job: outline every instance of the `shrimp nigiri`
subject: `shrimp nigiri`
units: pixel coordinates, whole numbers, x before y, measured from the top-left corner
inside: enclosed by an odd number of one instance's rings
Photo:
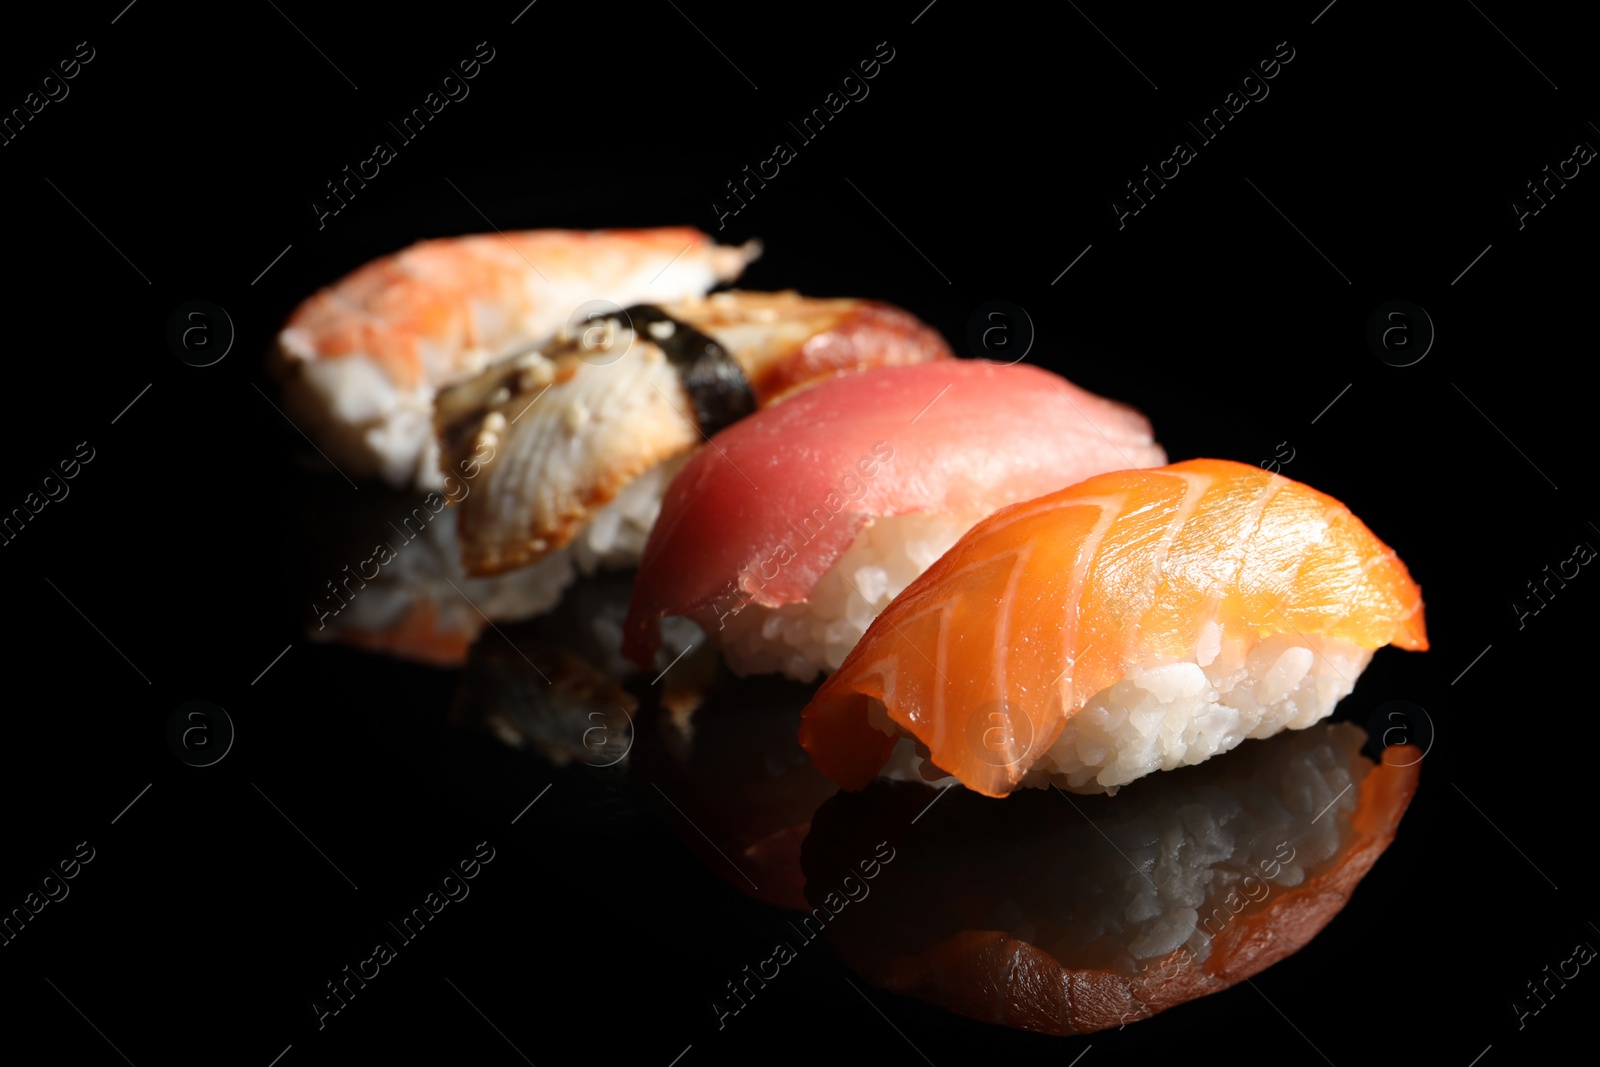
[[[734,279],[759,253],[759,245],[720,246],[702,232],[682,226],[643,230],[570,231],[539,230],[427,240],[367,264],[301,302],[279,334],[274,360],[294,419],[351,477],[377,476],[397,487],[439,488],[442,481],[432,431],[434,390],[521,348],[544,342],[588,304],[680,300]]]
[[[1200,762],[1250,739],[1311,725],[1331,713],[1379,646],[1427,649],[1421,591],[1395,553],[1336,500],[1290,479],[1226,460],[1194,460],[1152,470],[1115,472],[1003,510],[977,525],[881,613],[840,669],[826,681],[804,713],[801,741],[821,769],[847,788],[861,789],[879,772],[902,735],[913,739],[927,762],[976,791],[998,798],[1023,785],[1056,785],[1079,792],[1109,792],[1147,773]]]

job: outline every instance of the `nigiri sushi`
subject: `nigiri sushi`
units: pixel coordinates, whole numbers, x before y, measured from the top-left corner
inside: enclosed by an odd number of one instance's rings
[[[497,364],[466,382],[444,388],[436,399],[446,471],[443,488],[420,501],[389,494],[356,493],[363,523],[377,536],[376,555],[343,572],[318,612],[314,635],[443,666],[461,664],[471,644],[490,623],[530,618],[552,608],[577,575],[636,564],[668,483],[689,453],[724,421],[832,374],[864,366],[949,358],[940,336],[904,311],[869,301],[739,292],[659,308],[641,307]]]
[[[1329,715],[1380,646],[1427,649],[1421,591],[1398,556],[1337,500],[1282,476],[1227,460],[1193,460],[1154,470],[1112,472],[1001,511],[976,526],[885,609],[840,669],[823,684],[804,714],[801,741],[821,769],[850,790],[864,787],[886,763],[899,737],[911,737],[933,767],[977,791],[998,798],[1023,785],[1056,785],[1079,792],[1109,792],[1147,773],[1201,762],[1246,740],[1309,725]]]
[[[457,509],[463,565],[473,575],[496,574],[535,563],[575,542],[574,551],[612,564],[636,562],[668,479],[686,454],[733,421],[804,386],[843,371],[950,359],[949,348],[936,332],[897,307],[855,299],[812,299],[793,293],[729,292],[661,307],[637,306],[539,350],[503,361],[467,381],[441,391],[436,413],[444,470],[472,470],[480,479]]]
[[[273,357],[293,419],[350,477],[379,477],[397,487],[440,488],[443,480],[432,432],[434,390],[521,348],[546,341],[590,302],[631,303],[680,300],[736,278],[761,249],[754,241],[738,247],[722,246],[700,231],[682,226],[642,230],[568,231],[519,231],[423,241],[361,267],[300,303],[281,330]]]
[[[687,615],[720,642],[730,666],[738,673],[780,671],[801,682],[839,666],[878,611],[980,519],[997,509],[1108,470],[1166,462],[1143,416],[1036,367],[963,360],[875,370],[834,378],[747,418],[714,437],[674,478],[643,554],[626,630],[625,654],[646,663],[655,648],[657,619]]]

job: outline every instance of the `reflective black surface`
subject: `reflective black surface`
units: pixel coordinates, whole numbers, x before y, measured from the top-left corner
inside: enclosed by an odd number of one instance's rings
[[[1600,200],[1574,143],[1597,144],[1589,43],[1572,13],[1479,4],[1411,11],[1354,3],[1170,9],[933,3],[756,8],[666,3],[619,12],[558,1],[434,9],[133,3],[10,11],[0,42],[0,184],[8,210],[10,347],[0,577],[12,615],[0,798],[7,828],[0,906],[13,920],[0,956],[10,1042],[79,1063],[547,1062],[601,1057],[681,1067],[767,1058],[938,1063],[1040,1053],[1063,1063],[1187,1054],[1197,1042],[1295,1061],[1528,1062],[1553,1055],[1588,1020],[1600,978],[1550,979],[1600,921],[1580,817],[1592,808],[1583,675],[1599,583],[1576,544],[1598,545],[1584,361],[1594,278],[1584,259]],[[1001,299],[1025,309],[1034,336],[1026,358],[1147,412],[1169,454],[1267,463],[1342,500],[1407,561],[1428,598],[1430,653],[1381,652],[1338,714],[1363,725],[1394,699],[1425,709],[1434,739],[1399,838],[1324,936],[1246,986],[1090,1040],[1000,1031],[894,995],[856,989],[820,940],[724,1027],[711,1007],[729,980],[770,955],[786,914],[735,889],[693,853],[650,780],[576,760],[559,769],[451,718],[459,675],[305,641],[304,565],[326,547],[313,501],[324,492],[358,495],[283,416],[260,356],[295,302],[362,263],[423,237],[530,227],[686,224],[767,247],[744,284],[895,301],[963,346],[972,316]],[[235,736],[221,761],[195,767],[168,748],[168,719],[191,699],[225,708]],[[1368,346],[1370,316],[1394,300],[1424,308],[1435,334],[1426,358]],[[346,969],[372,974],[321,1027],[312,1008]],[[169,344],[168,323],[194,300],[221,307],[187,343]],[[411,941],[390,930],[435,894],[446,902]]]

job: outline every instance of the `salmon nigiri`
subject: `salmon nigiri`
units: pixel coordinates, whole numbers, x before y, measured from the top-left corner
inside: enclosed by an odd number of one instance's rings
[[[1109,792],[1150,772],[1195,764],[1250,739],[1308,726],[1329,715],[1380,646],[1427,649],[1420,589],[1396,555],[1337,500],[1292,480],[1229,460],[1194,460],[1160,468],[1110,473],[998,512],[977,525],[886,608],[805,710],[800,739],[820,769],[849,789],[863,788],[887,762],[900,736],[912,738],[926,761],[976,791],[999,798],[1021,785],[1056,785],[1078,792]]]

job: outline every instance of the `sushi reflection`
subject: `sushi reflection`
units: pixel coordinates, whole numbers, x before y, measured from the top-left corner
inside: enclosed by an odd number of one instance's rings
[[[957,788],[946,798],[924,785],[879,781],[860,793],[840,793],[817,811],[803,854],[809,900],[838,957],[872,983],[986,1022],[1061,1035],[1115,1027],[1237,983],[1304,946],[1337,912],[1389,842],[1416,786],[1417,767],[1374,764],[1360,754],[1365,732],[1344,723],[1320,725],[1249,744],[1205,764],[1140,780],[1114,798],[1032,790],[997,801]],[[883,840],[892,843],[899,858],[870,885],[871,902],[836,913],[827,893]]]
[[[769,904],[798,911],[806,910],[799,852],[814,810],[838,788],[814,767],[797,741],[800,715],[812,688],[774,677],[738,678],[723,666],[697,626],[685,619],[669,620],[653,674],[640,671],[618,653],[632,576],[604,575],[577,583],[552,613],[489,633],[472,646],[451,716],[458,725],[476,726],[559,767],[575,764],[626,769],[662,821],[716,874],[735,888]]]
[[[307,486],[307,505],[301,510],[302,544],[310,547],[302,582],[308,608],[303,614],[306,633],[313,640],[334,642],[438,667],[461,667],[474,641],[491,625],[536,616],[555,607],[575,575],[572,562],[564,555],[501,577],[470,578],[460,564],[454,514],[441,493],[423,496],[373,485],[354,495],[342,484],[323,480]]]
[[[798,742],[800,714],[812,692],[811,687],[771,676],[739,678],[715,661],[716,670],[691,721],[679,726],[667,715],[657,715],[640,729],[633,770],[660,801],[661,817],[713,872],[737,889],[773,905],[797,911],[807,910],[799,853],[816,809],[837,791],[837,785],[815,768]]]
[[[1117,1027],[1238,983],[1304,946],[1334,917],[1392,839],[1417,782],[1418,766],[1406,750],[1376,766],[1360,753],[1366,734],[1351,723],[1321,724],[1252,743],[1200,765],[1141,779],[1112,797],[1029,790],[998,801],[961,788],[879,780],[860,793],[842,792],[809,761],[796,735],[812,687],[774,676],[733,676],[693,626],[670,635],[652,674],[635,670],[618,654],[630,580],[624,575],[581,581],[552,614],[490,634],[473,646],[455,706],[456,722],[478,725],[550,762],[613,769],[717,878],[760,901],[804,914],[792,920],[805,941],[824,935],[838,959],[870,983],[993,1024],[1063,1036]]]
[[[621,625],[631,586],[631,575],[606,574],[576,584],[551,613],[520,623],[503,625],[471,646],[451,716],[459,724],[481,725],[512,747],[532,749],[558,767],[578,762],[602,768],[625,763],[633,749],[642,704],[664,713],[670,722],[685,722],[701,701],[714,664],[694,650],[706,644],[692,623],[675,628],[658,658],[657,683],[619,655]]]

